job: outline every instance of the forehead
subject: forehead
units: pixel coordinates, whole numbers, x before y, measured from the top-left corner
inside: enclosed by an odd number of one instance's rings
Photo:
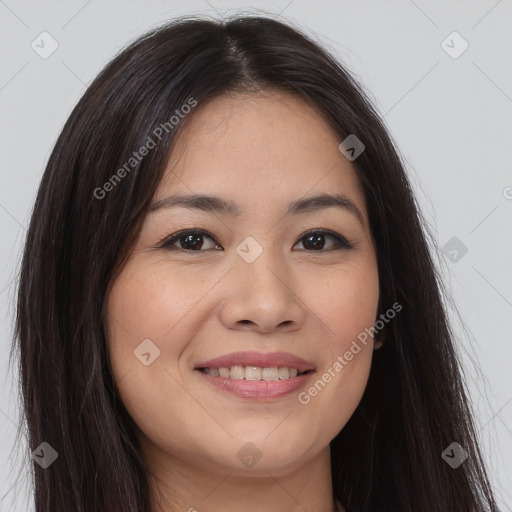
[[[340,141],[338,136],[319,112],[299,97],[281,92],[262,92],[257,94],[225,95],[210,100],[194,109],[175,142],[165,175],[155,195],[156,201],[172,193],[206,193],[215,194],[237,202],[243,207],[247,205],[286,203],[303,196],[321,193],[342,193],[351,197],[364,212],[364,196],[357,176],[351,164],[338,149]]]

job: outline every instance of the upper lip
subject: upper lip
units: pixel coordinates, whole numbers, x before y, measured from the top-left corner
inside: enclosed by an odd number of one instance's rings
[[[290,353],[283,352],[263,353],[255,351],[243,351],[225,355],[196,364],[195,369],[206,368],[215,368],[237,366],[252,366],[265,368],[270,367],[285,367],[296,368],[301,372],[315,369],[315,366],[311,363]]]

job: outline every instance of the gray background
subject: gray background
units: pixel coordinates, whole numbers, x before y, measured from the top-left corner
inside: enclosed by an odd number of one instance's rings
[[[512,238],[512,171],[510,160],[512,125],[512,0],[452,1],[401,0],[393,1],[332,1],[280,0],[256,2],[196,1],[30,1],[0,0],[1,67],[0,72],[0,167],[1,171],[0,204],[1,247],[0,256],[1,357],[0,427],[0,498],[12,488],[0,505],[0,510],[33,510],[26,482],[29,454],[13,452],[14,433],[20,420],[14,376],[7,369],[13,318],[14,276],[39,181],[52,147],[68,115],[93,78],[119,49],[149,28],[180,14],[197,13],[219,16],[239,11],[277,13],[302,27],[324,45],[331,49],[365,85],[405,158],[420,205],[441,248],[457,236],[440,256],[439,264],[468,333],[452,312],[460,343],[469,388],[476,412],[476,422],[502,509],[512,511],[512,386],[510,375],[512,352],[510,321],[512,317]],[[30,46],[44,30],[51,34],[60,46],[51,56],[44,60]],[[455,30],[470,46],[455,59],[444,50],[458,53],[464,44],[453,35],[443,42]]]

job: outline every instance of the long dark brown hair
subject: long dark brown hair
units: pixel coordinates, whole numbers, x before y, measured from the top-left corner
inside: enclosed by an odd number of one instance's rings
[[[193,112],[171,129],[169,121],[192,97],[197,104],[226,93],[250,93],[271,89],[298,95],[324,115],[341,141],[353,133],[365,144],[365,150],[353,164],[364,190],[378,261],[381,313],[397,301],[404,309],[384,328],[384,346],[375,353],[365,394],[349,422],[331,442],[332,482],[335,497],[351,511],[477,512],[498,510],[481,455],[452,334],[443,302],[438,272],[428,247],[429,236],[395,145],[361,86],[327,50],[291,25],[265,16],[238,16],[222,21],[198,17],[182,17],[145,34],[117,55],[90,85],[68,119],[52,151],[38,191],[25,244],[18,285],[15,335],[11,353],[19,356],[20,383],[30,451],[46,441],[58,454],[57,460],[46,469],[33,462],[34,498],[37,512],[149,512],[148,466],[140,454],[135,425],[119,398],[107,354],[104,324],[108,314],[105,307],[106,293],[129,255],[164,171],[177,134]],[[453,442],[459,443],[470,456],[455,470],[440,455]],[[153,149],[137,162],[129,160],[161,126],[166,126]],[[122,179],[112,178],[123,167]]]

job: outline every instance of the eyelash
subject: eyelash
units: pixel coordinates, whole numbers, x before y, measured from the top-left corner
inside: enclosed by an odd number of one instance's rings
[[[159,248],[165,249],[171,251],[175,250],[187,253],[196,252],[205,252],[202,249],[196,250],[177,248],[179,247],[172,247],[173,244],[188,235],[201,235],[209,237],[218,245],[219,245],[211,234],[200,228],[192,228],[190,229],[182,230],[171,235],[160,242]],[[355,248],[355,244],[349,241],[341,235],[329,230],[319,228],[307,231],[296,241],[299,242],[309,236],[314,234],[321,235],[325,235],[334,238],[336,242],[336,246],[330,249],[314,250],[309,250],[305,249],[306,252],[321,253],[337,250],[350,250]]]

